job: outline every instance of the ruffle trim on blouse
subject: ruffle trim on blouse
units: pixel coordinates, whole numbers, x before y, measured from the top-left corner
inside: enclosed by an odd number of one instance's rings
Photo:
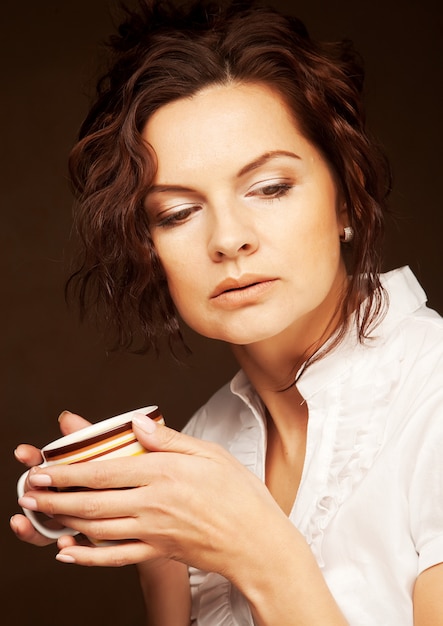
[[[228,446],[228,451],[244,465],[249,470],[256,474],[259,472],[261,464],[258,460],[258,456],[260,455],[260,439],[258,439],[257,426],[255,425],[249,427],[243,428],[239,434],[231,440]],[[263,476],[258,476],[262,479],[263,479]]]
[[[352,359],[351,367],[344,372],[334,386],[308,401],[310,413],[310,420],[316,419],[316,411],[325,416],[321,427],[322,439],[327,438],[330,442],[320,441],[322,452],[328,451],[326,465],[320,467],[314,487],[318,496],[303,516],[299,529],[304,535],[315,555],[320,566],[324,566],[322,554],[322,544],[325,530],[341,506],[366,475],[376,459],[382,443],[388,418],[388,409],[389,401],[399,384],[401,374],[400,365],[402,355],[397,342],[390,342],[391,349],[387,348],[380,362],[380,348],[373,351],[369,348],[356,347],[354,351],[365,350],[363,371],[359,371],[361,358]],[[328,400],[332,401],[330,406],[340,406],[341,410],[332,414],[328,410]],[[320,454],[318,449],[313,451],[313,455]],[[368,378],[368,372],[373,372],[372,376]]]
[[[193,612],[196,616],[190,623],[201,626],[251,626],[253,620],[248,603],[240,591],[221,575],[216,573],[206,573],[193,568],[189,568],[193,601]],[[266,436],[262,403],[253,391],[243,372],[240,372],[235,378],[233,393],[241,398],[250,409],[241,409],[238,416],[241,422],[241,426],[227,445],[227,450],[248,469],[263,479],[260,474],[264,472],[264,460]]]
[[[250,626],[253,622],[250,610],[247,602],[237,589],[225,578],[219,574],[213,573],[209,573],[204,576],[203,582],[198,586],[198,618],[192,619],[190,623],[201,626]]]
[[[247,406],[249,410],[241,410],[239,416],[241,423],[241,428],[238,429],[235,435],[228,443],[228,451],[244,465],[248,469],[254,473],[262,480],[264,480],[264,474],[265,452],[267,443],[267,436],[263,404],[253,390],[249,382],[241,370],[236,376],[231,385],[231,389],[234,394],[240,397]]]
[[[199,614],[205,617],[204,624],[217,624],[220,626],[234,626],[235,624],[233,620],[230,599],[230,585],[229,581],[220,575],[215,573],[208,573],[199,587],[198,593],[199,603]]]

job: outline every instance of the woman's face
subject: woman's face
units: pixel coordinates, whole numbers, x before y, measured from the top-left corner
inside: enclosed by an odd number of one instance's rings
[[[180,315],[189,326],[202,335],[239,345],[256,343],[290,331],[291,341],[318,339],[336,310],[345,278],[345,270],[341,259],[339,237],[344,225],[345,215],[331,170],[319,151],[299,132],[286,105],[277,93],[261,84],[234,84],[227,86],[212,86],[197,93],[194,97],[175,101],[159,109],[146,124],[143,135],[157,154],[158,170],[146,199],[153,241],[166,273],[170,293]]]

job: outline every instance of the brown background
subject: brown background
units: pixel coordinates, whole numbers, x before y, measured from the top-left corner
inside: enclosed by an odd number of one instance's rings
[[[9,516],[16,511],[15,483],[21,469],[11,454],[17,442],[29,441],[41,446],[57,435],[56,416],[65,408],[78,412],[94,421],[144,404],[159,403],[169,424],[179,428],[208,396],[236,370],[226,347],[189,336],[195,353],[185,366],[176,366],[170,358],[107,353],[95,327],[79,326],[74,312],[67,310],[63,300],[64,260],[70,228],[71,200],[66,179],[66,157],[86,108],[102,40],[111,30],[108,0],[23,0],[14,4],[11,0],[1,10],[1,220],[1,343],[2,489],[0,525],[0,619],[3,624],[58,626],[121,624],[141,624],[142,611],[133,568],[114,570],[83,569],[54,562],[55,548],[38,549],[18,542],[8,530]],[[431,305],[443,312],[443,294],[440,286],[442,217],[441,212],[441,91],[442,27],[441,12],[430,1],[388,0],[381,2],[302,0],[296,3],[280,1],[274,3],[304,18],[314,36],[327,39],[351,37],[367,61],[369,123],[386,147],[395,169],[395,190],[391,201],[398,218],[390,225],[386,248],[386,269],[409,263],[428,292]]]

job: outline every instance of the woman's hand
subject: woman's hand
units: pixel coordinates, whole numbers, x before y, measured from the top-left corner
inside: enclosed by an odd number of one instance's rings
[[[137,564],[141,587],[146,607],[146,617],[149,624],[174,624],[178,626],[187,626],[190,621],[191,602],[189,584],[186,566],[181,563],[159,559],[155,559],[149,562]],[[26,516],[18,514],[11,518],[10,524],[17,537],[23,541],[39,546],[44,546],[54,542],[36,531]],[[18,460],[29,467],[39,465],[42,461],[41,453],[37,448],[23,443],[16,448],[15,455]],[[91,424],[78,415],[65,411],[59,417],[61,433],[65,435],[85,427]],[[60,560],[70,561],[69,550],[76,552],[79,548],[78,538],[66,535],[59,538],[57,543],[60,550]],[[26,490],[32,489],[29,479],[24,486]],[[96,554],[97,548],[88,548],[88,553]],[[173,592],[174,602],[170,601]],[[55,519],[53,524],[58,525]]]
[[[27,505],[53,516],[62,523],[96,540],[118,540],[111,546],[81,546],[66,536],[59,540],[59,561],[84,565],[116,566],[144,562],[139,569],[143,589],[149,592],[156,578],[167,588],[167,577],[160,573],[175,564],[173,572],[183,596],[179,613],[184,624],[189,620],[189,589],[184,564],[219,573],[229,579],[244,594],[250,605],[256,624],[262,626],[283,622],[289,626],[333,624],[343,626],[346,622],[328,588],[308,545],[277,504],[264,484],[220,446],[193,438],[156,424],[144,415],[134,419],[134,429],[139,440],[150,453],[141,456],[36,469],[28,479],[33,490],[27,493]],[[37,489],[43,485],[66,488],[82,485],[92,490],[58,493]],[[165,615],[165,603],[159,599],[159,615]],[[162,619],[156,623],[169,623]]]
[[[119,544],[98,548],[76,545],[65,537],[57,559],[85,565],[122,565],[160,559],[172,559],[207,570],[225,573],[234,566],[239,550],[238,537],[245,549],[256,550],[254,537],[259,529],[275,527],[277,522],[288,524],[287,519],[265,487],[255,476],[221,447],[182,434],[163,426],[156,426],[149,418],[143,417],[134,420],[134,429],[139,440],[152,453],[136,457],[128,457],[107,461],[35,469],[28,482],[35,489],[50,482],[53,487],[68,488],[80,484],[94,491],[56,493],[34,490],[25,495],[35,500],[35,509],[56,517],[62,523],[96,540],[121,540]]]
[[[10,525],[17,538],[25,542],[33,544],[37,546],[44,546],[54,542],[54,540],[46,538],[36,531],[27,517],[21,514],[17,514],[12,517],[10,521]],[[43,460],[39,449],[33,446],[26,444],[20,444],[14,452],[16,459],[28,467],[38,466]],[[60,430],[62,435],[66,435],[90,425],[88,421],[78,415],[65,411],[59,417]],[[30,489],[29,480],[25,485],[25,489]],[[65,537],[61,539],[62,545],[66,545]],[[67,543],[71,545],[71,540]]]

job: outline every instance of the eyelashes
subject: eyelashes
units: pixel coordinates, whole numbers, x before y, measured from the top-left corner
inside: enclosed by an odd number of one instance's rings
[[[204,202],[200,203],[192,203],[173,206],[158,213],[151,221],[153,227],[170,228],[186,223],[192,216],[200,211],[205,207]],[[261,202],[270,203],[282,199],[288,195],[294,187],[294,183],[289,181],[267,181],[262,182],[251,188],[245,193],[244,198],[251,199],[252,201],[257,200],[257,206]]]
[[[198,211],[202,207],[199,205],[194,205],[190,206],[184,207],[165,216],[158,219],[155,225],[161,227],[171,227],[179,224],[184,222],[188,220],[194,212]]]
[[[254,196],[262,197],[267,200],[279,199],[287,195],[293,187],[293,184],[288,182],[277,182],[275,183],[263,185],[260,187],[252,190],[247,194],[249,197]]]

